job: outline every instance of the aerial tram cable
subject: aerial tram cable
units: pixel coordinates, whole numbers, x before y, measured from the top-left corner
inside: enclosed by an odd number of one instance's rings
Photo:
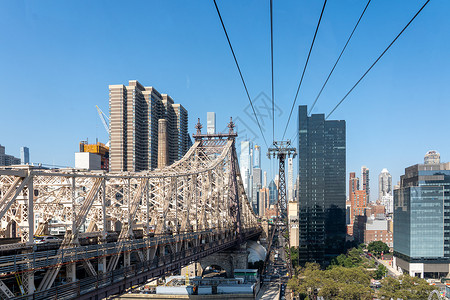
[[[298,95],[299,91],[301,87],[304,76],[310,57],[315,41],[320,24],[326,6],[327,0],[325,0],[322,9],[319,19],[317,24],[312,42],[309,51],[306,62],[305,63],[301,77],[297,90],[292,106],[290,112],[289,116],[283,135],[282,139],[283,141],[292,115],[292,114]]]
[[[252,101],[250,96],[244,79],[240,68],[235,54],[231,43],[227,32],[222,18],[219,9],[217,5],[216,0],[213,0],[217,13],[221,23],[222,27],[227,39],[229,47],[231,51],[237,68],[247,96],[257,123],[257,124],[259,128],[266,146],[268,149],[268,145],[259,121]]]
[[[311,115],[311,113],[316,104],[324,89],[331,76],[334,71],[344,52],[358,26],[368,7],[371,1],[372,0],[368,0],[368,1],[356,24],[355,25],[343,48],[335,63],[327,77],[318,94],[309,110],[308,115]]]

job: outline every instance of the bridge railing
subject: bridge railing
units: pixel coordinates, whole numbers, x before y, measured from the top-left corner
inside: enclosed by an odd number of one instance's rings
[[[219,231],[207,230],[198,232],[186,233],[175,236],[162,236],[136,240],[125,241],[122,250],[117,247],[117,243],[109,243],[54,250],[38,251],[33,251],[32,253],[3,256],[0,257],[0,273],[9,273],[20,272],[32,269],[34,270],[46,268],[56,265],[58,262],[62,264],[69,262],[75,262],[87,259],[91,259],[104,255],[109,256],[123,252],[127,252],[145,249],[159,245],[194,239],[199,235],[212,234],[219,234],[225,231]]]
[[[44,291],[36,292],[31,295],[17,297],[14,299],[29,300],[37,300],[56,299],[60,300],[80,298],[83,295],[94,293],[100,289],[107,289],[121,283],[124,287],[124,282],[140,275],[146,273],[145,278],[151,278],[158,275],[161,275],[170,270],[178,269],[181,265],[185,265],[196,259],[206,256],[214,252],[222,250],[235,245],[238,241],[237,235],[236,238],[231,240],[215,240],[205,244],[201,244],[190,249],[157,257],[150,261],[146,261],[126,267],[103,273],[93,277],[88,277],[75,282],[56,286]],[[260,227],[253,229],[244,230],[243,238],[247,238],[252,237],[260,232]],[[103,297],[101,294],[99,298]]]

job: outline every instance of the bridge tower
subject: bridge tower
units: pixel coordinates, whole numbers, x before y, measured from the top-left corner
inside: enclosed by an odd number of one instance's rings
[[[278,159],[279,163],[279,182],[277,208],[278,212],[280,216],[276,223],[279,233],[289,232],[288,226],[289,226],[287,207],[288,209],[288,202],[286,190],[286,185],[285,166],[286,158],[295,157],[297,153],[296,148],[292,147],[289,139],[285,141],[273,141],[273,147],[270,147],[267,154],[269,159],[272,157]],[[290,247],[286,254],[289,276],[292,276],[292,267],[290,253]],[[280,220],[283,225],[279,226]],[[286,242],[289,244],[289,241]]]
[[[293,157],[294,159],[297,153],[295,148],[291,146],[290,139],[286,141],[273,141],[273,147],[270,147],[267,154],[268,158],[275,157],[279,160],[279,186],[277,206],[280,214],[281,220],[287,224],[287,206],[286,185],[285,168],[285,164],[286,158]]]

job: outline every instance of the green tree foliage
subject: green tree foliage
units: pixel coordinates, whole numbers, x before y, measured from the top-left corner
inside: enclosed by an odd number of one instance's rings
[[[374,274],[374,279],[380,280],[381,279],[386,276],[388,270],[387,269],[384,265],[380,264],[379,264],[377,269]]]
[[[293,267],[295,270],[298,266],[298,248],[294,247],[291,247],[290,249],[291,261]]]
[[[369,287],[371,278],[368,272],[362,267],[356,267],[348,268],[341,266],[335,266],[326,270],[320,270],[319,264],[309,263],[305,267],[300,269],[299,276],[293,277],[288,284],[291,289],[300,294],[311,299],[316,295],[321,296],[325,299],[334,299],[341,300],[348,299],[352,300],[367,299],[372,299],[373,295],[373,290]]]
[[[412,300],[427,299],[430,292],[434,290],[435,288],[427,283],[426,280],[416,277],[411,277],[408,275],[403,275],[399,277],[399,280],[389,277],[384,278],[381,282],[382,286],[379,291],[379,296],[389,300],[391,298],[396,299],[405,299]]]
[[[370,243],[369,243],[367,247],[367,249],[370,253],[374,254],[378,257],[380,256],[382,252],[385,253],[389,253],[389,248],[386,243],[385,243],[381,241],[374,241]]]
[[[342,266],[348,268],[363,266],[369,267],[371,266],[368,260],[362,257],[362,253],[363,253],[361,249],[353,248],[347,252],[347,255],[342,254],[335,258],[331,261],[331,265],[332,267],[337,266]]]

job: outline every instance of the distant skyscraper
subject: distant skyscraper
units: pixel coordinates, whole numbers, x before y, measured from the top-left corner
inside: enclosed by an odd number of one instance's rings
[[[308,117],[307,106],[299,106],[298,124],[299,134],[298,153],[299,173],[299,260],[301,264],[314,261],[323,263],[331,258],[344,252],[346,233],[346,138],[345,120],[325,120],[324,114],[314,114]]]
[[[28,164],[30,163],[29,154],[29,148],[27,147],[22,147],[21,146],[20,151],[21,164]]]
[[[268,188],[269,188],[269,205],[276,205],[278,200],[278,189],[274,181],[275,180],[271,180],[271,181]]]
[[[216,132],[216,117],[215,112],[207,112],[207,134],[215,134]]]
[[[427,152],[424,158],[424,164],[439,164],[440,162],[440,155],[437,151],[433,150],[431,150]]]
[[[264,172],[263,187],[266,188],[267,186],[267,171],[264,171]]]
[[[354,194],[358,189],[359,191],[359,179],[360,178],[356,177],[355,172],[350,172],[349,177],[349,198],[350,202],[352,201]]]
[[[357,177],[356,176],[355,172],[350,172],[349,177],[349,208],[347,212],[348,216],[348,223],[347,221],[345,222],[349,225],[347,228],[347,232],[349,235],[353,235],[353,226],[355,214],[354,215],[353,207],[357,201],[355,201],[356,193],[359,189],[359,178]],[[365,194],[365,191],[362,192]],[[367,199],[367,197],[364,198]]]
[[[380,174],[379,177],[379,192],[378,199],[381,203],[381,204],[385,206],[387,215],[388,214],[392,214],[393,212],[393,204],[392,183],[392,177],[389,172],[385,167]]]
[[[363,190],[358,190],[354,192],[354,196],[352,197],[351,206],[350,224],[353,224],[356,216],[361,216],[365,215],[365,209],[366,209],[368,205],[368,201],[366,192]]]
[[[20,158],[17,158],[11,155],[7,155],[5,152],[5,147],[1,145],[0,146],[0,166],[18,165],[22,163],[21,162]]]
[[[293,159],[294,158],[290,157],[288,159],[288,187],[287,194],[288,192],[287,198],[288,202],[293,201],[294,201],[294,186],[293,167]]]
[[[253,191],[252,196],[252,206],[254,210],[255,214],[259,212],[259,201],[260,197],[259,196],[259,192],[262,187],[262,173],[261,168],[256,168],[256,166],[253,170],[252,175],[253,183],[252,187]]]
[[[261,149],[259,145],[255,145],[254,150],[253,157],[254,155],[254,167],[257,168],[261,168]]]
[[[369,170],[370,169],[365,166],[362,166],[361,171],[362,189],[362,190],[366,191],[367,195],[367,200],[370,201],[370,183]]]
[[[450,270],[450,214],[446,211],[450,204],[450,163],[440,163],[438,164],[416,164],[405,169],[405,174],[401,176],[400,187],[394,191],[394,258],[393,263],[396,268],[401,268],[404,273],[414,276],[433,278],[439,278],[446,277]]]
[[[392,177],[389,172],[385,167],[381,172],[379,176],[379,191],[378,200],[381,200],[383,196],[390,195],[392,194]]]
[[[267,188],[261,188],[259,192],[259,215],[261,216],[265,216],[266,212],[266,210],[269,206],[269,189]]]
[[[110,122],[110,171],[138,171],[155,169],[158,165],[158,129],[159,119],[167,120],[166,127],[167,163],[171,164],[182,157],[189,148],[190,140],[187,129],[188,119],[187,110],[179,104],[175,104],[172,98],[166,94],[160,94],[154,87],[145,87],[136,80],[130,80],[128,86],[120,85],[109,85]]]
[[[241,146],[240,161],[239,166],[240,164],[240,171],[244,186],[245,191],[250,202],[250,204],[252,200],[251,197],[251,193],[252,193],[250,180],[251,176],[252,169],[251,160],[251,142],[249,141],[241,141]]]

